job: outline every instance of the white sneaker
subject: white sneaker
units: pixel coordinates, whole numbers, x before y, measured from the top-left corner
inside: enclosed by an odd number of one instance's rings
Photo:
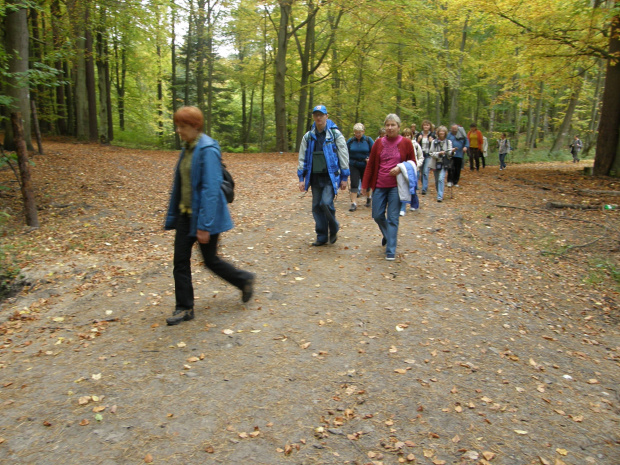
[[[448,182],[447,185],[448,187],[452,187],[453,185],[453,183],[452,182]]]
[[[405,216],[405,211],[400,211],[399,214],[401,216]]]
[[[416,208],[411,207],[410,210],[411,211],[415,211],[418,209]]]
[[[454,187],[459,187],[459,185],[458,184],[454,184]]]

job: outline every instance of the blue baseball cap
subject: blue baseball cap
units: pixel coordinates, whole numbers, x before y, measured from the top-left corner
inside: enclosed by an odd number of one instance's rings
[[[319,112],[320,112],[323,114],[327,114],[327,110],[325,106],[323,105],[318,105],[314,107],[312,113]]]

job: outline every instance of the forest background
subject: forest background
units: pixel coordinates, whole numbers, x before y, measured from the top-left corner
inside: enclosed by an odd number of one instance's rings
[[[506,131],[524,159],[536,147],[543,147],[550,156],[566,150],[574,133],[582,137],[586,157],[599,138],[595,174],[617,174],[620,113],[618,51],[618,1],[580,0],[482,0],[474,4],[463,0],[421,1],[280,0],[276,1],[221,0],[151,1],[0,0],[0,11],[5,28],[1,54],[0,103],[5,124],[12,108],[21,110],[28,139],[32,131],[30,111],[34,108],[42,134],[141,147],[177,148],[171,115],[180,105],[197,105],[206,113],[205,131],[219,141],[225,152],[294,151],[311,123],[311,107],[325,103],[332,118],[348,136],[354,123],[363,122],[373,138],[387,113],[396,112],[407,125],[427,118],[437,125],[455,122],[467,126],[474,121],[493,138]],[[6,124],[4,148],[12,149],[12,129]]]

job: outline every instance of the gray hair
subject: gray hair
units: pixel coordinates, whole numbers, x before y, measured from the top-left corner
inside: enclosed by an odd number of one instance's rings
[[[436,128],[435,132],[437,135],[440,131],[444,131],[444,132],[446,135],[447,136],[449,132],[446,127],[442,125],[437,128]]]
[[[399,127],[401,126],[401,121],[398,115],[394,114],[388,114],[385,119],[384,122],[384,126],[388,121],[392,121],[396,122]]]
[[[361,123],[357,123],[353,126],[353,130],[356,131],[365,131],[365,128],[363,124]]]

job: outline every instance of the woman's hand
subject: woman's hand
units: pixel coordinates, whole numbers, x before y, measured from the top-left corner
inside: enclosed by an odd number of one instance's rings
[[[210,240],[210,234],[208,231],[198,230],[197,231],[197,239],[199,243],[203,244],[207,244]]]
[[[399,167],[397,166],[390,170],[389,175],[392,176],[396,177],[401,171]]]

